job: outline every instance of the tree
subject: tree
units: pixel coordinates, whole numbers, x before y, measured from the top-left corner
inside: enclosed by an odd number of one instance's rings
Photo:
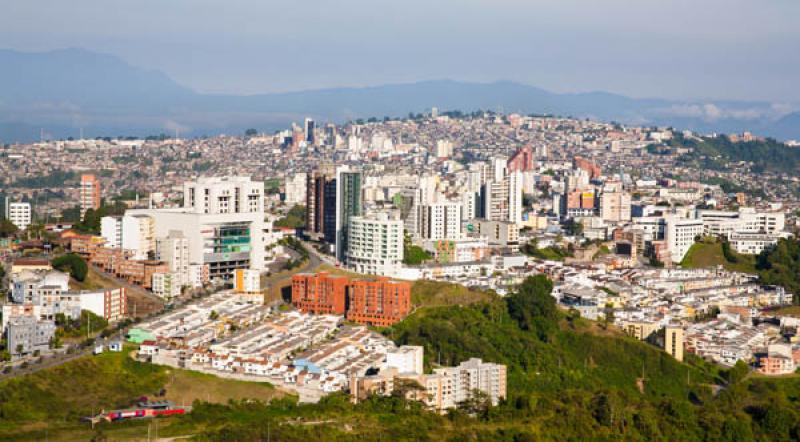
[[[245,136],[248,137],[253,137],[257,135],[258,133],[258,131],[257,130],[253,128],[250,128],[245,131]]]
[[[725,372],[725,376],[729,384],[735,384],[739,382],[745,378],[749,372],[749,367],[744,361],[740,360],[735,363],[736,364]]]
[[[88,273],[88,267],[85,261],[78,254],[70,253],[56,258],[51,263],[54,268],[67,272],[74,278],[79,281],[84,281]]]
[[[542,341],[548,341],[550,335],[555,329],[560,316],[555,300],[551,295],[553,284],[544,274],[528,277],[517,290],[506,298],[509,315],[518,322],[519,326],[524,330],[534,330]]]
[[[18,344],[15,349],[16,350],[16,354],[22,354],[24,349],[24,346],[22,344]]]
[[[0,237],[5,238],[13,235],[19,230],[17,226],[13,224],[10,220],[6,219],[2,219],[0,222]]]

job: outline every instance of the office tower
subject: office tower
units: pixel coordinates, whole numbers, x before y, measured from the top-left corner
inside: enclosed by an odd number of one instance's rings
[[[5,199],[5,218],[15,225],[19,230],[25,230],[32,223],[32,212],[30,203],[24,202],[10,202],[10,200],[7,196]]]
[[[348,228],[351,217],[361,216],[362,210],[362,176],[360,171],[355,171],[351,170],[345,166],[337,169],[336,229],[336,241],[335,246],[337,260],[344,261],[345,253],[347,249],[348,237]]]
[[[333,123],[329,123],[325,125],[324,133],[325,135],[325,145],[336,147],[336,139],[337,135],[336,131],[336,127]]]
[[[684,332],[681,326],[677,325],[669,325],[665,327],[665,351],[679,361],[683,361]]]
[[[315,133],[314,135],[315,128],[315,124],[314,120],[310,118],[306,118],[304,123],[305,139],[309,146],[315,144]]]
[[[356,216],[349,218],[348,226],[347,246],[344,250],[343,256],[346,266],[359,273],[389,276],[397,274],[401,268],[403,257],[403,222],[398,218],[390,218],[388,213],[381,212],[369,217]]]
[[[88,209],[96,210],[100,208],[101,202],[101,192],[100,183],[94,175],[88,174],[81,175],[80,190],[80,200],[81,216],[83,217]]]
[[[323,172],[315,172],[307,176],[306,205],[306,233],[318,239],[322,239],[329,243],[334,244],[336,235],[336,211],[337,189],[336,179]]]

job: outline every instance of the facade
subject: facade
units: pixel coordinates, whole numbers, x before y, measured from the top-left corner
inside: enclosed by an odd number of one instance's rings
[[[345,301],[348,279],[344,277],[332,276],[325,272],[321,272],[317,274],[297,274],[292,277],[292,304],[299,310],[305,313],[320,314],[333,314],[344,315],[346,308]]]
[[[424,240],[457,240],[461,238],[462,209],[461,205],[456,203],[434,203],[432,204],[416,206],[418,227],[417,228],[418,236]]]
[[[307,183],[308,177],[306,173],[298,173],[291,176],[287,176],[285,180],[285,202],[288,204],[306,204],[306,199]]]
[[[234,290],[239,293],[257,293],[261,291],[260,272],[248,269],[236,269],[234,275]]]
[[[246,177],[203,178],[184,184],[184,207],[177,209],[144,209],[128,210],[125,216],[146,215],[153,218],[155,237],[167,237],[171,231],[179,231],[189,242],[189,263],[208,265],[210,279],[231,279],[236,268],[248,268],[261,271],[265,264],[265,221],[263,195],[263,182],[255,182]]]
[[[742,254],[750,254],[755,255],[760,253],[768,247],[777,244],[779,236],[765,233],[743,232],[737,232],[728,234],[728,240],[735,251]]]
[[[181,231],[174,230],[169,232],[166,237],[156,239],[155,258],[167,264],[170,272],[177,275],[176,283],[180,286],[189,284],[189,268],[190,264],[189,253],[189,240],[185,237]]]
[[[509,171],[516,171],[520,172],[531,171],[535,169],[535,153],[530,145],[526,145],[521,148],[508,160],[507,167]]]
[[[665,241],[673,262],[677,263],[681,262],[691,246],[695,243],[695,237],[703,235],[703,221],[698,219],[684,219],[673,217],[668,217],[666,221],[665,236]]]
[[[7,327],[7,345],[10,353],[18,355],[30,354],[34,352],[48,349],[49,345],[55,334],[55,324],[51,321],[41,320],[33,316],[18,316],[9,320]]]
[[[350,283],[347,290],[346,316],[348,320],[368,325],[385,327],[390,326],[399,321],[409,314],[411,307],[410,284],[406,282],[392,281],[387,278],[380,278],[374,281],[364,280],[357,280]]]
[[[617,182],[610,185],[608,184],[604,187],[603,192],[600,198],[600,215],[603,220],[609,222],[631,221],[631,197],[629,193],[623,191],[621,183]]]
[[[349,219],[348,240],[348,245],[343,254],[345,266],[359,273],[389,276],[397,274],[402,266],[404,233],[402,220],[395,218],[390,218],[388,213],[380,213],[369,217],[356,216]]]
[[[679,361],[683,361],[684,347],[684,332],[682,327],[678,326],[668,325],[665,329],[665,351],[677,360]]]
[[[175,272],[168,272],[164,273],[154,273],[152,276],[152,287],[151,289],[154,294],[160,297],[168,299],[179,296],[181,294],[182,288],[181,277],[179,273]]]
[[[523,181],[521,172],[512,172],[500,178],[489,181],[481,187],[482,217],[492,221],[507,221],[519,224],[522,220],[522,200],[523,196],[522,187]]]
[[[349,230],[351,219],[362,215],[362,177],[361,172],[353,171],[346,167],[340,167],[337,171],[336,227],[336,238],[335,247],[337,260],[341,261],[345,261],[345,254],[348,249],[349,237]]]
[[[144,214],[135,214],[137,215],[113,216],[109,216],[101,218],[101,235],[105,242],[104,246],[110,248],[119,248],[129,252],[134,259],[147,259],[155,250],[155,226],[153,218]]]
[[[18,229],[25,230],[32,223],[32,211],[30,203],[24,202],[10,202],[9,198],[5,198],[5,218],[15,225]]]
[[[85,214],[88,209],[98,210],[101,205],[101,189],[99,180],[94,175],[88,174],[81,175],[80,190],[80,197],[81,217]]]
[[[314,274],[295,274],[292,279],[292,304],[303,313],[344,315],[350,321],[377,326],[389,326],[403,319],[410,311],[411,304],[410,293],[410,283],[403,281],[392,281],[387,278],[380,278],[376,280],[351,280],[345,277],[332,276],[325,272]]]
[[[307,176],[306,193],[306,233],[310,235],[322,238],[329,243],[335,243],[336,227],[336,210],[337,190],[336,179],[320,172],[316,172]]]

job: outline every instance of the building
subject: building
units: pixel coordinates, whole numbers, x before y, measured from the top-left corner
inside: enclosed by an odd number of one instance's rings
[[[664,340],[665,344],[665,351],[677,360],[679,361],[683,361],[684,347],[684,333],[683,328],[678,325],[669,325],[665,327],[665,336]]]
[[[455,203],[432,203],[434,204],[420,205],[415,207],[417,213],[416,220],[418,225],[415,230],[420,238],[424,240],[457,240],[461,238],[462,208],[461,204]]]
[[[180,296],[183,286],[180,275],[176,272],[167,272],[163,273],[155,273],[152,275],[151,288],[152,292],[156,295],[163,298],[168,299]]]
[[[442,140],[436,140],[436,157],[441,159],[450,158],[453,154],[453,145],[452,141],[448,140]]]
[[[337,190],[336,178],[333,178],[321,172],[316,172],[307,176],[306,195],[306,233],[317,238],[322,238],[327,242],[331,244],[335,244],[336,232],[336,212]]]
[[[389,276],[397,274],[402,266],[404,237],[403,221],[398,218],[391,218],[388,213],[383,212],[370,216],[357,216],[349,218],[348,239],[348,244],[343,254],[345,266],[359,273]]]
[[[177,275],[176,283],[180,286],[189,285],[189,268],[190,264],[189,251],[189,242],[182,232],[177,230],[173,230],[168,233],[166,237],[156,239],[155,254],[156,260],[163,262],[168,266],[170,272]]]
[[[54,337],[56,327],[53,321],[41,320],[33,316],[22,315],[14,317],[9,320],[7,326],[7,347],[11,354],[19,355],[23,355],[48,349],[51,342]]]
[[[768,247],[777,244],[779,236],[771,234],[750,232],[733,232],[728,235],[728,239],[733,249],[738,253],[756,255],[760,253]]]
[[[667,248],[671,255],[671,258],[674,263],[680,263],[690,248],[695,243],[695,238],[702,235],[704,230],[703,221],[699,219],[683,219],[673,216],[669,216],[666,221],[665,236],[665,241]]]
[[[94,291],[83,291],[76,294],[80,301],[80,310],[88,310],[110,322],[115,322],[123,319],[127,316],[128,308],[127,293],[125,288],[119,288],[117,289],[110,289]]]
[[[785,375],[795,373],[798,365],[790,344],[779,343],[768,345],[766,353],[758,355],[758,366],[757,371],[762,374],[767,375]]]
[[[285,178],[285,197],[284,199],[287,204],[306,204],[307,194],[307,183],[308,177],[306,173],[298,173]]]
[[[25,230],[32,223],[32,211],[30,203],[24,202],[11,202],[7,196],[5,202],[5,218],[16,226],[19,230]]]
[[[303,313],[344,315],[350,321],[377,326],[389,326],[403,319],[411,310],[410,283],[403,281],[392,281],[387,278],[380,278],[376,280],[351,280],[345,277],[333,276],[324,271],[317,274],[295,274],[292,279],[292,304]]]
[[[233,271],[239,267],[262,271],[265,265],[265,240],[268,229],[265,220],[263,195],[264,183],[253,181],[246,177],[206,177],[184,184],[184,204],[182,208],[172,209],[136,209],[127,211],[126,216],[146,215],[153,219],[155,238],[165,238],[173,231],[179,231],[189,242],[189,263],[209,266],[209,278],[227,280],[233,277]]]
[[[29,304],[40,305],[45,296],[56,294],[69,290],[69,275],[65,273],[55,270],[24,270],[10,275],[10,281],[11,301],[16,304]]]
[[[110,248],[119,248],[131,253],[132,259],[146,259],[152,255],[155,251],[155,224],[153,218],[145,214],[127,215],[123,216],[109,216],[101,218],[101,235],[105,242],[104,246]]]
[[[600,199],[600,215],[603,220],[609,222],[631,221],[631,197],[629,193],[623,191],[621,183],[617,182],[609,182],[604,187]]]
[[[424,347],[420,346],[412,346],[404,345],[392,351],[387,352],[386,359],[386,363],[387,367],[397,369],[398,373],[403,374],[424,374]]]
[[[257,293],[261,291],[260,273],[256,271],[248,269],[236,269],[234,273],[234,290],[238,293]]]
[[[99,180],[94,175],[88,174],[81,175],[80,190],[80,199],[81,217],[85,214],[88,209],[98,210],[101,205],[101,189]]]
[[[519,229],[516,224],[510,222],[496,221],[478,220],[472,224],[473,228],[477,227],[476,231],[479,236],[487,238],[489,245],[514,248],[519,247]]]
[[[514,223],[520,223],[522,220],[522,174],[518,172],[512,172],[500,178],[488,181],[482,186],[481,191],[482,210],[481,213],[483,218],[493,221],[508,221]]]
[[[353,171],[346,167],[340,167],[337,171],[336,227],[336,238],[335,247],[337,260],[341,261],[345,261],[345,254],[348,249],[348,243],[349,229],[351,218],[360,216],[362,213],[362,177],[361,172]]]
[[[316,137],[315,136],[315,121],[310,118],[305,118],[304,125],[304,131],[305,139],[306,143],[310,146],[315,144]]]
[[[351,321],[374,326],[387,327],[397,323],[408,315],[411,309],[410,282],[392,281],[387,278],[380,278],[374,281],[366,280],[360,280],[352,281],[348,286],[346,308],[346,318]]]
[[[515,171],[520,172],[531,171],[535,169],[535,154],[532,147],[529,145],[525,145],[514,153],[510,159],[508,160],[507,167],[509,171]]]
[[[292,304],[299,310],[305,313],[320,314],[334,314],[343,315],[347,309],[345,301],[347,286],[349,282],[349,278],[329,275],[326,271],[315,274],[297,274],[292,277]]]

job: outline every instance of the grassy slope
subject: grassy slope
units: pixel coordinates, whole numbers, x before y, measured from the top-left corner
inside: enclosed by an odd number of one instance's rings
[[[694,268],[700,268],[711,267],[721,265],[728,270],[756,274],[754,257],[746,255],[736,254],[739,262],[735,263],[728,262],[725,258],[722,251],[722,245],[718,242],[704,241],[693,244],[689,250],[681,263],[681,267]]]
[[[60,366],[0,383],[0,439],[13,439],[39,438],[41,432],[48,428],[51,433],[63,433],[66,439],[85,440],[87,425],[79,423],[79,418],[106,409],[122,408],[129,406],[142,396],[155,397],[162,388],[166,390],[165,398],[178,403],[190,403],[196,399],[218,403],[226,403],[230,400],[253,399],[267,401],[285,394],[267,383],[253,383],[219,378],[215,376],[137,362],[124,353],[106,353],[96,356],[87,356]],[[128,425],[113,427],[125,429]]]

